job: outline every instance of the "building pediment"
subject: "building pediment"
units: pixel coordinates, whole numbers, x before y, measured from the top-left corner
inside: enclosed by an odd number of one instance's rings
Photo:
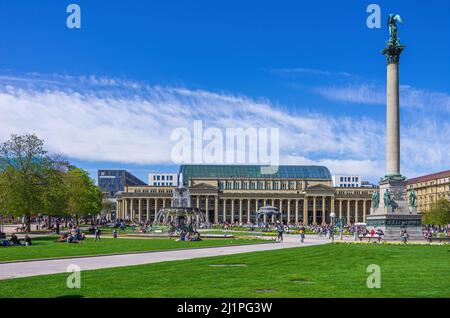
[[[309,186],[305,189],[307,193],[308,192],[313,192],[311,191],[318,192],[334,192],[334,188],[332,187],[320,184],[315,185]]]

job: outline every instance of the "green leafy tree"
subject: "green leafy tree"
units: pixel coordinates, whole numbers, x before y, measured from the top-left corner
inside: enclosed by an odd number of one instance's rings
[[[43,194],[43,211],[49,218],[57,216],[58,217],[67,217],[68,189],[65,182],[65,174],[67,173],[68,165],[62,160],[59,165],[47,170],[45,174],[45,178],[47,186],[46,190]]]
[[[23,216],[27,231],[31,231],[30,224],[30,219],[31,215],[36,215],[42,212],[45,206],[43,194],[47,191],[49,185],[46,178],[48,171],[54,168],[55,162],[47,154],[43,147],[44,143],[34,133],[21,136],[17,135],[12,135],[10,139],[0,145],[0,208],[4,214],[19,217]]]
[[[102,211],[102,199],[103,195],[92,179],[91,179],[86,171],[78,168],[75,168],[68,171],[65,176],[65,184],[68,197],[67,204],[67,213],[75,217],[78,224],[79,216],[96,216]]]
[[[450,224],[450,202],[446,199],[442,198],[433,204],[430,210],[425,212],[423,216],[423,220],[425,224],[429,224],[442,225]]]

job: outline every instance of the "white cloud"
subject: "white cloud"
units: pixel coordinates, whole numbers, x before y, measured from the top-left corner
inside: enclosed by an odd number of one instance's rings
[[[313,88],[313,92],[314,92],[330,100],[361,104],[386,105],[386,97],[385,88],[379,85],[364,83],[358,83],[356,84],[347,84],[343,86],[333,86]],[[402,85],[400,88],[400,106],[402,107],[420,110],[430,112],[450,112],[450,95],[442,92],[432,92],[427,90],[423,90],[407,85]]]
[[[205,127],[230,128],[267,127],[280,129],[281,163],[324,164],[334,173],[357,173],[375,180],[384,173],[384,123],[366,117],[334,116],[327,114],[294,111],[275,106],[266,100],[255,100],[247,97],[178,87],[151,86],[134,81],[90,76],[79,77],[53,75],[41,82],[32,76],[20,80],[0,78],[0,139],[5,140],[13,133],[35,133],[45,140],[50,151],[64,154],[69,157],[82,160],[140,164],[166,164],[171,162],[171,150],[174,144],[169,137],[175,128],[184,127],[192,131],[194,119],[202,119]],[[430,118],[427,122],[420,118],[403,126],[402,153],[405,170],[413,173],[427,168],[440,169],[447,165],[450,152],[447,142],[450,131],[450,125]]]

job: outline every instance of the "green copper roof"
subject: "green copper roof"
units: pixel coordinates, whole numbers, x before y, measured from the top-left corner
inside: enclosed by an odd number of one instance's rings
[[[331,175],[329,169],[323,166],[303,166],[285,165],[279,166],[278,172],[274,174],[261,174],[261,166],[257,165],[181,165],[179,172],[183,174],[183,183],[187,184],[188,179],[193,177],[218,178],[287,178],[310,179],[327,179],[331,180]]]

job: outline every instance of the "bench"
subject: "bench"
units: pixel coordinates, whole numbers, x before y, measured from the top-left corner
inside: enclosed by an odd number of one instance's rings
[[[382,241],[381,240],[383,236],[375,235],[374,236],[368,235],[360,235],[358,236],[360,241],[364,240],[362,239],[367,239],[369,243],[373,239],[378,241]]]

